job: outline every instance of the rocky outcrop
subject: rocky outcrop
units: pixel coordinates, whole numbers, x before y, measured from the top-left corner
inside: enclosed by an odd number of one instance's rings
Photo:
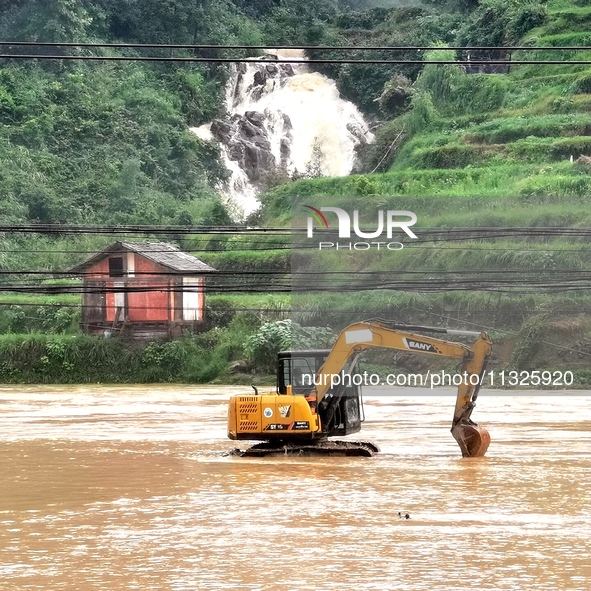
[[[281,138],[279,148],[280,158],[278,162],[272,151],[269,126],[269,113],[251,110],[242,115],[234,114],[227,120],[215,119],[210,128],[212,134],[226,149],[229,158],[237,163],[252,183],[258,184],[265,174],[276,172],[285,166],[289,158],[291,121],[287,115],[282,114],[282,126],[285,131],[285,136]],[[269,91],[269,83],[274,86],[283,84],[285,79],[295,74],[292,64],[278,64],[270,63],[262,66],[254,72],[249,90],[251,102],[257,102],[264,93]],[[239,69],[236,87],[244,83],[244,77],[248,70],[243,67]]]
[[[234,115],[227,121],[214,120],[211,125],[211,131],[214,137],[226,147],[230,159],[236,161],[252,182],[257,183],[261,178],[262,173],[272,170],[278,165],[271,151],[271,145],[265,125],[265,118],[262,113],[254,111],[247,111],[244,116]]]

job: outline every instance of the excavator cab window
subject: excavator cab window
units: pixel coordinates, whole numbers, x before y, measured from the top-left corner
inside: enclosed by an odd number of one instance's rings
[[[293,394],[306,394],[314,389],[314,378],[316,371],[314,358],[302,357],[295,357],[286,361],[283,365],[283,378],[285,385],[291,385]]]
[[[305,395],[311,392],[315,389],[314,382],[314,377],[319,369],[325,361],[329,351],[320,350],[322,351],[308,351],[280,352],[278,358],[277,385],[277,392],[280,394],[287,394],[287,385],[291,385],[293,394]]]

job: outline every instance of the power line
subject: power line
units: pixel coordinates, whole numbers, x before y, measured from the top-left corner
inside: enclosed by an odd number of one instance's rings
[[[486,51],[549,50],[591,50],[591,46],[450,46],[444,47],[422,46],[326,46],[304,45],[230,45],[208,44],[157,44],[135,43],[105,43],[83,42],[47,42],[25,41],[0,41],[0,46],[74,47],[97,48],[178,49],[207,50],[293,50],[336,51],[405,51],[409,50],[426,51],[434,50],[439,51]]]
[[[301,271],[288,269],[264,271],[256,270],[233,270],[201,271],[197,270],[174,273],[167,271],[134,271],[132,275],[124,277],[110,276],[108,278],[103,276],[97,277],[97,271],[81,271],[9,270],[0,270],[0,275],[23,275],[93,277],[99,280],[105,280],[116,281],[144,276],[149,277],[168,277],[168,278],[193,276],[198,277],[219,278],[230,277],[228,278],[256,276],[267,277],[290,275],[306,277],[311,276],[327,277],[360,276],[370,277],[391,276],[392,270],[371,270],[367,271],[353,270],[335,271],[306,269]],[[509,269],[505,268],[499,269],[432,269],[414,270],[399,268],[395,271],[398,277],[405,275],[458,275],[465,276],[469,274],[481,275],[512,274],[545,274],[562,276],[569,275],[575,275],[581,278],[591,275],[591,269],[550,269],[546,268],[536,269]]]
[[[379,65],[460,65],[464,66],[493,65],[591,65],[591,60],[497,60],[493,59],[479,60],[398,60],[388,59],[384,60],[372,59],[308,59],[280,58],[271,60],[259,58],[233,58],[211,57],[169,57],[147,56],[96,56],[36,54],[0,54],[0,59],[32,60],[96,61],[117,62],[121,61],[140,62],[204,63],[262,63],[267,64],[272,63],[295,64],[301,63],[310,64],[344,64]]]
[[[97,225],[28,223],[24,224],[0,224],[0,232],[9,232],[55,233],[60,234],[73,233],[89,234],[93,233],[114,234],[194,234],[257,233],[278,233],[283,234],[291,232],[291,227],[268,227],[237,225],[199,226],[144,225],[140,224],[120,225]]]
[[[287,243],[278,245],[268,242],[255,242],[249,241],[248,244],[230,243],[231,248],[183,248],[184,253],[223,253],[230,254],[235,253],[259,251],[263,252],[289,250],[296,252],[300,250],[311,250],[318,251],[317,245],[294,245]],[[405,249],[432,250],[446,250],[466,252],[467,249],[476,252],[484,251],[501,252],[532,252],[536,253],[555,252],[575,252],[580,253],[587,252],[583,245],[578,248],[549,248],[545,247],[535,248],[523,247],[511,248],[503,247],[435,246],[429,246],[410,244],[405,244]],[[37,249],[0,249],[0,253],[7,254],[50,254],[95,255],[99,253],[100,249],[88,250]],[[212,239],[201,240],[188,238],[193,243],[209,243]],[[151,250],[150,253],[169,253],[171,250]],[[252,244],[265,244],[266,248],[253,248]]]
[[[405,291],[421,293],[428,293],[462,291],[483,291],[502,292],[518,294],[522,293],[557,292],[564,293],[591,289],[591,279],[587,278],[509,277],[479,278],[467,277],[461,278],[444,279],[428,278],[419,280],[401,279],[374,281],[364,280],[357,284],[350,282],[329,283],[316,280],[301,286],[294,286],[290,282],[276,281],[271,283],[249,282],[203,287],[199,286],[189,287],[180,285],[140,286],[105,286],[49,284],[44,285],[34,284],[0,285],[0,292],[13,293],[44,294],[49,295],[66,294],[144,293],[158,291],[164,291],[172,293],[260,293],[355,293],[389,291]]]
[[[14,233],[65,234],[107,234],[113,236],[132,234],[180,236],[176,240],[195,240],[189,235],[250,235],[285,236],[304,237],[309,230],[305,227],[268,227],[239,225],[215,226],[177,226],[155,225],[127,225],[111,226],[64,224],[0,224],[0,233]],[[537,236],[562,236],[591,237],[591,227],[547,226],[482,226],[450,227],[427,226],[414,229],[417,235],[455,240],[456,238],[481,240],[489,235],[499,236],[504,233],[509,237],[514,235]],[[314,230],[315,236],[338,237],[338,230],[318,228]]]

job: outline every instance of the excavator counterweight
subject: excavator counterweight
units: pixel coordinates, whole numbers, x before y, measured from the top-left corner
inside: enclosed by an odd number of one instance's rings
[[[458,389],[451,431],[464,457],[484,456],[490,443],[489,431],[470,420],[492,347],[487,333],[395,324],[381,319],[355,323],[345,328],[339,335],[331,350],[285,351],[278,354],[276,393],[235,396],[230,399],[228,415],[228,438],[235,440],[257,440],[262,442],[239,455],[261,456],[273,454],[372,455],[379,450],[375,445],[364,441],[340,441],[328,438],[359,432],[363,420],[363,407],[360,388],[352,381],[335,384],[331,377],[344,373],[354,375],[359,355],[368,348],[378,347],[461,360],[460,372],[464,377]],[[440,339],[416,331],[454,335],[469,335],[478,337],[472,346]]]

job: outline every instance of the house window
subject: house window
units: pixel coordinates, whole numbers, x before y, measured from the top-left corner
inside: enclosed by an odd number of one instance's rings
[[[109,260],[109,277],[121,277],[124,275],[123,268],[123,257],[110,257]]]
[[[203,288],[201,280],[197,278],[189,277],[183,277],[183,319],[186,321],[195,321],[202,320],[201,307],[202,292]]]

